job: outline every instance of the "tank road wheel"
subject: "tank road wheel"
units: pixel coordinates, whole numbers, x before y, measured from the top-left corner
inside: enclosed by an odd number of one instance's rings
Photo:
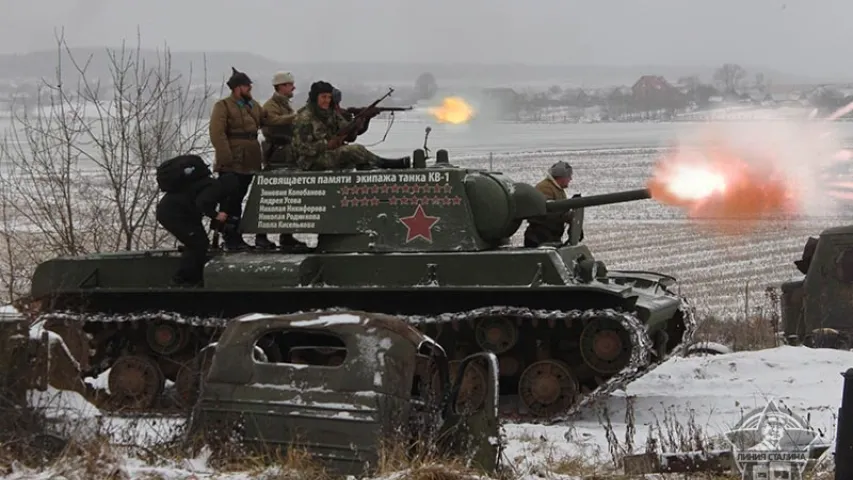
[[[580,348],[583,359],[588,366],[597,372],[604,374],[614,374],[619,372],[631,362],[632,342],[629,334],[618,320],[609,318],[593,318],[584,328],[580,337]]]
[[[163,390],[165,385],[165,378],[156,362],[150,357],[139,355],[120,356],[112,366],[109,374],[108,383],[110,391],[110,400],[113,407],[126,407],[134,409],[143,409],[152,407]]]
[[[475,338],[478,345],[484,350],[498,354],[506,352],[516,344],[518,337],[518,331],[516,325],[509,319],[504,317],[502,318],[487,318],[478,322],[475,328]]]
[[[487,371],[482,365],[476,362],[472,362],[466,370],[460,386],[460,390],[455,407],[457,412],[461,414],[469,414],[477,411],[484,405],[487,389]],[[452,385],[454,383],[458,374],[458,369],[460,365],[461,361],[453,361],[449,363],[449,377]]]
[[[211,364],[212,356],[203,352],[198,354],[191,360],[185,363],[180,368],[175,383],[175,387],[179,403],[185,407],[192,407],[198,398],[200,382],[203,377],[209,370]],[[201,371],[197,368],[201,364]]]
[[[177,352],[183,348],[188,343],[188,336],[186,330],[177,325],[161,322],[155,322],[148,325],[146,332],[146,339],[149,347],[155,352],[161,355],[168,356]]]
[[[540,417],[547,417],[559,414],[566,411],[575,403],[579,393],[579,385],[576,378],[572,374],[565,363],[555,360],[544,360],[531,364],[521,375],[518,386],[519,396],[522,402],[529,410],[531,414]]]

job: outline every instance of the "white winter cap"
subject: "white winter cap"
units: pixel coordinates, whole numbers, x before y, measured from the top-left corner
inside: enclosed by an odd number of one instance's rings
[[[289,72],[277,72],[273,77],[272,81],[272,85],[274,86],[287,83],[295,83],[294,76]]]

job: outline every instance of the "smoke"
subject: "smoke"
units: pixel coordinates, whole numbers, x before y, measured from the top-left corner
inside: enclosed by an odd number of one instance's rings
[[[728,198],[729,205],[740,204],[744,212],[763,214],[761,206],[754,203],[755,193],[765,193],[772,188],[784,188],[784,193],[792,208],[785,213],[804,215],[825,215],[835,204],[826,193],[822,171],[840,158],[845,151],[841,142],[835,133],[832,123],[824,119],[803,120],[777,120],[745,122],[725,122],[700,125],[686,132],[680,138],[673,153],[662,159],[662,164],[683,162],[688,151],[699,154],[717,164],[715,168],[718,174],[731,183],[735,183],[738,178],[747,178],[750,184],[741,186],[735,191],[731,188],[727,195],[736,195],[740,198]],[[740,168],[740,172],[733,171],[736,163]]]

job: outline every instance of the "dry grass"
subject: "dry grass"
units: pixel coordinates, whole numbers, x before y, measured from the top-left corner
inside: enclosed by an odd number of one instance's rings
[[[724,320],[711,316],[700,321],[694,339],[698,342],[706,341],[720,343],[728,346],[735,351],[752,351],[776,347],[782,344],[772,319],[760,316]]]
[[[775,287],[768,287],[765,291],[765,303],[751,312],[747,311],[742,315],[729,318],[722,318],[712,315],[706,316],[700,320],[694,338],[695,342],[714,342],[726,345],[735,351],[752,351],[776,347],[782,344],[782,329],[780,309],[780,297],[778,291]]]
[[[609,468],[618,472],[623,465],[626,456],[643,453],[661,454],[666,453],[681,453],[692,452],[707,453],[717,450],[727,450],[731,447],[722,436],[712,435],[696,421],[696,412],[691,409],[686,416],[680,416],[674,407],[665,408],[661,417],[653,413],[654,421],[649,427],[648,433],[641,448],[636,441],[636,428],[634,418],[633,398],[627,396],[625,418],[626,432],[624,439],[620,440],[614,430],[610,412],[606,406],[599,409],[598,413],[599,423],[605,432],[610,456]],[[695,472],[687,474],[666,474],[664,478],[673,479],[733,480],[742,478],[739,472]],[[589,476],[590,466],[583,464],[581,458],[563,459],[562,465],[566,465],[570,474],[586,478],[598,478]],[[834,471],[825,469],[816,469],[804,472],[804,479],[809,480],[831,480]],[[617,476],[605,477],[622,479],[646,478],[642,476]]]

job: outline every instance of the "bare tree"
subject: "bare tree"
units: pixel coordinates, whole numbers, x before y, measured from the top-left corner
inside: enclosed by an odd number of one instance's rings
[[[699,76],[695,75],[691,75],[689,76],[685,76],[681,77],[677,80],[677,84],[686,87],[690,91],[696,89],[701,83]]]
[[[745,78],[747,73],[739,64],[727,63],[715,71],[713,78],[715,83],[726,93],[731,93],[735,92]]]
[[[757,72],[754,77],[754,86],[756,89],[763,90],[765,87],[765,75],[761,72]]]
[[[75,58],[62,33],[56,39],[58,57],[55,80],[43,84],[37,94],[35,104],[20,113],[13,107],[11,126],[0,144],[0,190],[5,191],[0,219],[8,227],[14,219],[15,236],[0,227],[0,250],[2,272],[8,272],[13,264],[13,252],[26,245],[34,255],[34,261],[53,255],[74,255],[91,252],[155,248],[173,239],[157,225],[153,214],[160,195],[154,177],[155,166],[166,158],[183,153],[209,154],[211,148],[207,137],[208,107],[216,93],[209,85],[205,74],[193,81],[191,68],[186,76],[173,69],[169,51],[143,51],[140,41],[135,49],[125,47],[105,51],[110,78],[94,78],[88,71],[94,57],[81,61]],[[20,266],[15,266],[17,274],[25,273]]]
[[[416,80],[414,89],[415,101],[424,100],[429,100],[434,96],[438,89],[437,81],[433,74],[428,72],[423,72]]]

